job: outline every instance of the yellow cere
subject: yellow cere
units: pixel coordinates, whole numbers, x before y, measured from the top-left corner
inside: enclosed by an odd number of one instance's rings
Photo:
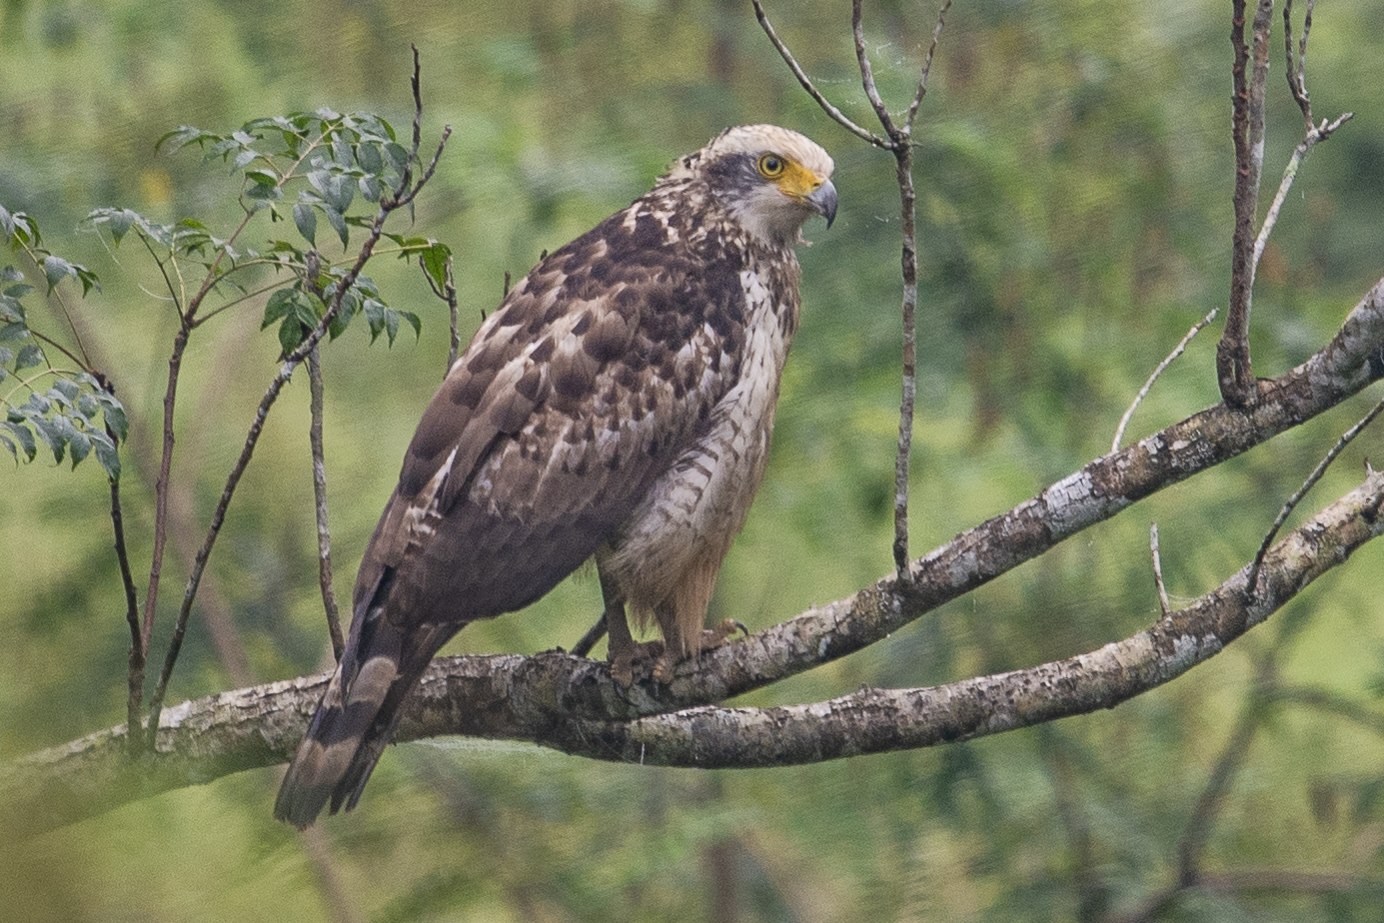
[[[782,191],[787,195],[797,198],[804,198],[810,195],[822,185],[823,179],[811,170],[794,161],[783,157],[784,168],[776,181]]]

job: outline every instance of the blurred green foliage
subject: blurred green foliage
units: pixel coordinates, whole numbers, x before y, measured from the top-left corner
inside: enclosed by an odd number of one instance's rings
[[[853,590],[887,571],[898,377],[897,203],[892,160],[831,126],[790,78],[743,3],[726,0],[468,3],[5,0],[0,3],[0,205],[38,217],[53,250],[101,274],[103,290],[76,305],[132,422],[123,457],[127,524],[136,566],[147,560],[162,383],[175,324],[154,265],[78,226],[93,207],[131,208],[159,223],[194,213],[223,236],[237,220],[238,181],[153,145],[180,124],[227,132],[254,117],[326,107],[409,121],[408,42],[421,47],[427,128],[455,127],[447,154],[416,208],[415,229],[455,253],[465,335],[535,260],[641,193],[670,160],[732,123],[774,121],[811,133],[837,157],[841,216],[803,252],[805,317],[785,379],[770,475],[721,578],[713,612],[761,627]],[[1298,621],[1282,679],[1317,684],[1377,707],[1384,643],[1382,549],[1371,546],[1242,643],[1188,677],[1111,712],[964,745],[771,771],[706,773],[592,763],[526,747],[449,740],[391,750],[357,813],[325,822],[309,842],[269,819],[276,772],[252,772],[138,803],[6,852],[0,920],[1061,920],[1132,908],[1176,874],[1176,842],[1253,679],[1255,658]],[[1118,418],[1152,367],[1227,290],[1230,192],[1228,7],[1187,4],[983,1],[953,8],[920,120],[921,375],[911,528],[917,554],[1107,451]],[[1365,406],[1366,398],[1154,499],[864,652],[750,697],[753,703],[808,701],[869,684],[917,686],[1068,655],[1128,634],[1156,617],[1146,529],[1156,519],[1173,601],[1202,593],[1249,559],[1282,500]],[[123,721],[126,633],[102,470],[1,465],[0,759]],[[1208,868],[1340,873],[1347,886],[1321,895],[1269,889],[1189,894],[1163,920],[1375,920],[1384,868],[1384,746],[1356,724],[1285,706],[1263,723],[1208,842]],[[1254,323],[1256,372],[1272,375],[1311,354],[1378,274],[1384,223],[1384,62],[1367,43],[1384,2],[1318,9],[1307,76],[1319,117],[1353,109],[1357,118],[1307,160],[1259,273]],[[221,537],[171,692],[173,700],[314,670],[329,656],[317,588],[304,383],[277,407]],[[352,332],[325,349],[326,438],[339,595],[343,595],[447,350],[445,309],[405,263],[379,261],[373,278],[423,324],[387,352]],[[174,533],[164,584],[177,588],[282,347],[257,303],[223,313],[194,337],[179,406],[174,507],[192,539]],[[767,4],[809,74],[856,119],[866,124],[843,1]],[[595,580],[578,575],[529,611],[466,629],[449,651],[532,651],[574,643],[600,610]],[[867,3],[868,44],[886,97],[903,105],[933,23],[930,5]],[[1213,327],[1162,380],[1133,420],[1136,437],[1215,401]],[[1283,83],[1275,37],[1265,175],[1272,187],[1301,127]],[[1380,442],[1366,432],[1306,505],[1345,489]],[[65,329],[35,291],[27,300],[30,322]],[[162,612],[153,650],[161,651],[172,616]]]

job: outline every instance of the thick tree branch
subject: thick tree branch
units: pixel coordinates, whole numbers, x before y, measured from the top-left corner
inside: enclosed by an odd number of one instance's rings
[[[1333,341],[1303,364],[1269,383],[1250,413],[1218,405],[1086,466],[1009,511],[956,537],[910,566],[911,579],[902,584],[893,574],[845,599],[814,609],[685,665],[669,687],[617,689],[604,665],[556,652],[532,657],[443,658],[433,665],[400,732],[400,740],[447,732],[530,739],[592,755],[623,755],[674,763],[677,749],[652,752],[649,743],[681,725],[714,732],[724,708],[622,725],[621,721],[718,702],[860,649],[946,602],[1015,567],[1149,494],[1216,465],[1334,406],[1384,375],[1384,284],[1382,279],[1353,310]],[[1068,661],[927,690],[861,693],[837,702],[797,707],[805,714],[829,716],[844,703],[874,712],[943,707],[956,695],[970,696],[972,711],[939,711],[936,726],[917,719],[880,732],[908,743],[990,732],[1107,706],[1167,680],[1213,654],[1374,534],[1380,475],[1371,475],[1366,485],[1294,532],[1266,557],[1259,597],[1245,599],[1243,572],[1216,591],[1132,638]],[[168,709],[159,731],[157,753],[131,761],[123,747],[123,726],[23,758],[0,771],[0,826],[45,830],[138,798],[288,758],[327,678],[321,675],[216,695]],[[1006,697],[1036,689],[1052,700],[1016,699],[1000,711],[986,710]]]
[[[867,689],[826,702],[766,709],[703,707],[623,721],[629,714],[656,709],[660,702],[623,700],[603,665],[555,652],[533,657],[505,656],[441,659],[429,669],[398,732],[399,741],[452,733],[531,740],[570,753],[608,760],[706,767],[740,767],[785,765],[969,739],[1110,707],[1175,678],[1220,651],[1384,529],[1384,474],[1372,472],[1363,484],[1283,539],[1264,562],[1263,592],[1253,599],[1245,592],[1248,566],[1210,593],[1129,638],[1076,657],[930,688],[899,690]],[[138,798],[286,759],[299,739],[304,718],[316,706],[326,674],[220,694],[165,710],[156,756],[128,759],[122,726],[23,759],[0,772],[0,824],[22,833],[49,829]],[[762,646],[762,635],[736,647]]]

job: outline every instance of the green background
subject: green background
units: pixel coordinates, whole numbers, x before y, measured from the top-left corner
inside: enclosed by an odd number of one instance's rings
[[[155,152],[154,141],[181,123],[224,132],[254,117],[322,106],[379,112],[401,129],[409,122],[409,42],[422,51],[426,140],[451,123],[453,141],[416,210],[416,229],[454,251],[465,335],[499,299],[504,281],[642,192],[666,165],[730,124],[770,120],[811,134],[836,157],[841,209],[835,228],[810,225],[803,260],[805,314],[785,378],[770,473],[721,578],[711,613],[761,628],[861,587],[888,571],[898,383],[898,223],[892,159],[831,125],[799,89],[741,2],[204,2],[0,2],[0,203],[38,218],[50,247],[100,273],[104,289],[78,306],[132,416],[154,433],[175,319],[138,248],[111,249],[79,222],[91,207],[125,204],[165,221],[191,214],[223,232],[236,222],[236,183],[192,152]],[[1317,683],[1375,708],[1384,670],[1384,549],[1370,546],[1233,649],[1183,679],[1112,711],[969,744],[778,770],[707,772],[602,764],[525,746],[450,739],[390,749],[355,815],[326,821],[309,841],[269,817],[278,770],[253,771],[130,805],[5,851],[0,918],[20,920],[1057,920],[1132,907],[1175,875],[1177,840],[1253,681],[1255,659],[1292,627],[1283,681]],[[952,11],[919,123],[920,376],[911,524],[916,555],[1108,451],[1117,420],[1149,372],[1196,320],[1227,298],[1233,164],[1229,135],[1229,3],[962,2]],[[1173,602],[1199,596],[1248,561],[1280,505],[1370,397],[1159,496],[861,653],[746,698],[752,704],[812,701],[870,685],[920,686],[1070,655],[1130,634],[1157,617],[1146,535],[1157,520]],[[50,460],[0,470],[0,759],[123,721],[127,635],[100,468],[56,469]],[[1286,706],[1266,717],[1209,840],[1207,869],[1341,873],[1339,893],[1198,892],[1168,910],[1167,920],[1376,920],[1384,871],[1384,746],[1360,726]],[[1318,118],[1353,109],[1356,119],[1308,158],[1259,271],[1254,318],[1255,371],[1275,375],[1311,354],[1379,275],[1384,176],[1384,68],[1374,36],[1384,5],[1374,0],[1317,10],[1308,77]],[[276,410],[221,537],[169,701],[314,671],[328,658],[317,589],[304,382],[295,380]],[[405,331],[391,350],[355,329],[325,351],[326,437],[338,592],[344,596],[420,410],[446,362],[446,312],[410,267],[389,261],[371,268],[395,305],[423,315],[422,340]],[[154,649],[160,657],[190,557],[276,363],[278,344],[251,303],[198,331],[180,395],[175,479],[192,542],[172,540]],[[871,120],[855,74],[847,4],[771,2],[769,13],[819,86],[863,125]],[[575,642],[600,611],[595,578],[579,574],[526,612],[466,629],[448,652],[536,651]],[[934,21],[930,3],[867,4],[868,43],[886,99],[904,105]],[[1129,431],[1136,438],[1216,401],[1213,326],[1157,385]],[[126,509],[137,573],[149,560],[154,442],[136,435],[126,452]],[[1274,34],[1265,195],[1302,132]],[[1367,431],[1305,504],[1312,509],[1352,485],[1380,438]],[[61,336],[61,321],[33,297],[32,325]]]

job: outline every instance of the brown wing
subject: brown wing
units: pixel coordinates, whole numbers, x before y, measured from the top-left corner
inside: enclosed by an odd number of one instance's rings
[[[684,243],[688,237],[637,203],[543,261],[482,327],[427,408],[407,453],[400,479],[365,556],[356,585],[355,618],[386,601],[389,620],[397,624],[462,623],[522,607],[547,592],[612,536],[657,478],[705,424],[713,407],[738,377],[744,317],[739,261],[724,250],[710,261]]]

